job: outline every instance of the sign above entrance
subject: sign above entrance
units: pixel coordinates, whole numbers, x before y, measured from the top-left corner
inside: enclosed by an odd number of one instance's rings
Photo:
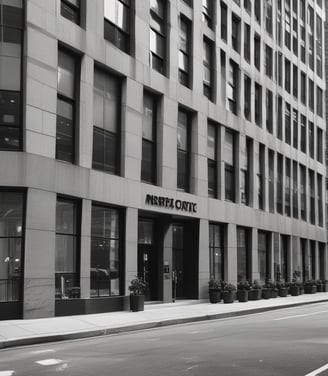
[[[153,195],[147,194],[146,197],[145,203],[148,205],[156,206],[170,209],[174,209],[179,210],[184,212],[197,213],[197,204],[192,202],[179,200],[177,199],[160,196]]]

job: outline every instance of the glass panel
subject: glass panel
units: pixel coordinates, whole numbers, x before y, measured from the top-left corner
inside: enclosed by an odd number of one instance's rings
[[[187,132],[188,120],[188,116],[185,112],[179,111],[178,115],[178,119],[177,138],[177,145],[178,149],[185,150],[187,150]]]
[[[213,159],[211,160],[216,160],[216,156],[215,152],[216,148],[216,129],[214,125],[210,125],[209,123],[208,128],[208,137],[207,141],[208,151],[208,158]]]
[[[234,140],[234,135],[230,132],[226,131],[225,134],[225,139],[223,153],[223,158],[225,162],[226,163],[232,165],[234,164],[233,152]]]
[[[175,248],[179,249],[183,249],[183,226],[177,225],[172,225],[172,247]]]
[[[22,236],[23,205],[23,194],[15,192],[0,192],[0,236],[4,237],[13,236]]]
[[[155,164],[154,147],[155,147],[153,143],[145,140],[143,140],[142,143],[142,154],[141,175],[141,180],[144,181],[152,183],[154,182],[154,168]]]
[[[93,162],[92,166],[93,168],[112,173],[117,173],[117,140],[116,136],[107,131],[94,127],[93,138]]]
[[[110,263],[109,267],[111,291],[110,292],[112,296],[115,295],[119,295],[119,245],[119,241],[117,240],[111,240],[110,243]]]
[[[188,26],[187,22],[186,22],[180,18],[180,49],[185,52],[189,51],[188,50]]]
[[[75,236],[65,235],[56,234],[56,248],[55,267],[56,273],[72,273],[76,272],[76,240]]]
[[[186,152],[180,151],[178,149],[177,158],[177,187],[180,189],[187,190],[188,188],[188,180],[187,176],[188,170],[188,157]]]
[[[73,162],[73,154],[74,150],[73,137],[73,105],[58,99],[57,102],[57,118],[56,141],[56,158],[62,160]]]
[[[11,126],[20,125],[20,93],[16,92],[2,91],[0,89],[0,125],[6,125]]]
[[[20,91],[20,71],[21,67],[20,62],[20,58],[7,56],[0,56],[0,89],[9,90]]]
[[[0,150],[19,150],[20,148],[20,131],[18,128],[14,127],[10,127],[0,126]]]
[[[74,98],[74,87],[75,67],[75,63],[74,58],[60,50],[58,52],[58,92],[70,98]]]
[[[164,16],[164,8],[162,0],[150,0],[150,9],[156,13],[160,18],[163,18]]]
[[[160,35],[154,31],[152,30],[150,30],[150,50],[158,55],[163,58],[164,57],[165,47],[165,39]]]
[[[3,5],[2,9],[3,15],[2,20],[0,20],[0,24],[2,24],[8,26],[18,27],[22,27],[23,16],[22,13],[22,6],[20,1],[16,6]],[[0,5],[1,7],[1,2]]]
[[[144,95],[143,108],[143,114],[142,133],[142,137],[148,140],[153,141],[153,121],[154,111],[153,113],[154,107],[154,102],[153,98],[149,95]]]
[[[117,5],[117,20],[116,25],[123,30],[127,32],[129,31],[129,13],[128,8],[124,5],[122,3],[118,2]]]
[[[110,278],[109,263],[110,241],[103,239],[91,239],[91,269],[90,274],[91,280],[90,293],[91,297],[96,296],[109,296],[110,294],[109,287],[110,289]]]
[[[149,220],[149,221],[140,220],[138,223],[138,244],[152,244],[153,242],[153,222]]]
[[[178,54],[179,60],[179,68],[183,70],[184,71],[188,72],[189,70],[189,57],[186,55],[181,51],[179,51],[179,56]]]
[[[76,206],[74,202],[64,201],[58,200],[56,206],[56,233],[75,234],[76,232]]]
[[[119,213],[117,209],[108,208],[97,206],[92,206],[92,214],[91,235],[94,237],[117,238],[118,240],[119,234]]]
[[[104,0],[104,17],[106,18],[115,24],[116,20],[116,8],[117,0],[113,0],[107,1],[109,0]]]

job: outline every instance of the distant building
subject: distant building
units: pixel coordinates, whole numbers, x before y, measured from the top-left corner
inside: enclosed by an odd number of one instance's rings
[[[144,277],[149,284],[145,299],[169,303],[174,299],[207,299],[210,277],[236,283],[242,280],[292,280],[296,273],[302,279],[327,279],[324,140],[326,124],[324,116],[325,79],[324,74],[324,4],[318,0],[247,1],[189,0],[0,0],[0,318],[32,318],[128,309],[128,283],[136,275]]]

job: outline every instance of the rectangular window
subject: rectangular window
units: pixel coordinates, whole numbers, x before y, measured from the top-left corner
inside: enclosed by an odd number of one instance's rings
[[[152,94],[148,93],[144,93],[143,102],[142,134],[142,150],[141,173],[141,180],[152,184],[156,184],[156,135],[157,113],[157,98]]]
[[[104,38],[126,53],[130,53],[130,29],[131,25],[130,12],[130,0],[104,0]]]
[[[298,149],[298,113],[294,108],[293,110],[293,147],[296,149]]]
[[[320,227],[323,227],[323,189],[322,184],[323,178],[322,180],[322,175],[318,174],[317,175],[317,191],[318,209],[318,222]]]
[[[293,65],[293,96],[296,98],[298,98],[298,69],[296,65]]]
[[[277,194],[276,209],[278,213],[283,214],[283,157],[281,154],[277,154],[277,186],[276,191],[277,189]]]
[[[306,133],[306,117],[303,115],[301,115],[301,135],[300,133],[301,141],[301,151],[304,153],[308,152],[307,151],[307,149],[306,144],[307,146],[306,140],[307,142]]]
[[[287,103],[285,103],[285,142],[290,145],[291,145],[291,109],[289,104]]]
[[[314,113],[314,83],[310,78],[309,80],[309,85],[308,87],[309,91],[308,95],[309,93],[309,107]]]
[[[240,19],[233,14],[232,15],[232,29],[231,38],[232,48],[239,53],[240,51],[240,32],[241,34],[240,26]]]
[[[282,87],[283,67],[282,58],[282,54],[283,53],[279,52],[277,58],[277,78],[278,84],[281,88]]]
[[[222,1],[220,4],[221,23],[221,39],[227,42],[227,6]]]
[[[261,24],[261,4],[262,0],[254,0],[254,8],[255,18],[258,23]]]
[[[57,114],[56,137],[56,159],[72,163],[74,163],[75,147],[75,115],[77,111],[76,106],[76,85],[81,81],[77,79],[77,64],[76,59],[73,55],[62,50],[58,50],[58,75],[57,98]]]
[[[273,150],[269,150],[269,211],[272,213],[274,213],[274,152]]]
[[[311,224],[315,224],[315,188],[314,171],[310,170],[309,171],[309,182],[310,200],[310,220]]]
[[[255,34],[254,39],[254,64],[257,70],[260,71],[261,63],[261,39],[259,35],[257,34]]]
[[[224,226],[222,225],[210,223],[209,226],[209,243],[210,277],[217,280],[224,280]]]
[[[290,4],[290,0],[285,0],[285,46],[289,49],[290,49],[291,29],[291,19]]]
[[[306,77],[305,73],[301,72],[301,101],[306,107],[306,89],[307,91],[306,84]]]
[[[323,93],[322,89],[318,86],[317,85],[316,102],[316,110],[318,116],[323,117]]]
[[[58,197],[56,205],[56,230],[55,263],[55,278],[56,298],[64,299],[71,298],[80,298],[80,293],[79,289],[80,283],[79,279],[80,271],[80,254],[79,250],[80,244],[80,227],[79,218],[80,216],[78,203],[74,201]]]
[[[23,36],[23,5],[21,0],[15,1],[10,1],[0,2],[0,150],[22,150],[22,113],[21,92],[22,88],[21,77],[21,67]]]
[[[97,69],[94,71],[94,106],[93,121],[94,125],[93,132],[93,149],[92,168],[114,174],[119,174],[120,137],[120,117],[121,95],[121,83],[119,79],[114,76]]]
[[[260,280],[264,284],[268,277],[269,265],[269,254],[270,250],[269,241],[269,234],[267,233],[262,231],[258,231],[258,265]]]
[[[177,188],[186,192],[189,192],[190,162],[190,156],[191,134],[191,114],[179,108],[178,116],[177,137]]]
[[[307,19],[308,27],[307,26],[308,33],[308,61],[310,69],[314,70],[314,11],[313,9],[309,4],[308,9]]]
[[[305,166],[300,165],[300,197],[301,215],[301,219],[305,221],[306,221],[307,212],[306,211],[307,202],[306,195],[306,170]]]
[[[80,24],[80,0],[61,0],[61,15],[71,21],[78,25]]]
[[[213,45],[211,41],[205,38],[204,37],[203,44],[203,67],[204,71],[203,80],[203,92],[205,96],[211,100],[213,99],[214,74],[213,63]]]
[[[0,302],[17,301],[22,300],[22,292],[21,290],[23,274],[23,263],[24,235],[25,231],[24,224],[24,209],[25,201],[23,192],[11,192],[1,191],[0,194]]]
[[[287,216],[291,216],[291,161],[289,158],[285,158],[285,213]]]
[[[323,39],[323,32],[322,19],[317,14],[316,19],[316,68],[318,76],[321,77],[323,76],[323,63],[322,59]]]
[[[191,81],[191,26],[191,22],[187,18],[180,15],[180,34],[179,32],[180,37],[179,46],[179,82],[186,87],[190,87]]]
[[[238,282],[243,281],[250,280],[250,262],[249,239],[249,232],[247,228],[237,226],[237,278]]]
[[[248,62],[250,62],[250,40],[251,36],[250,29],[250,25],[249,25],[245,23],[244,26],[244,59]]]
[[[272,14],[272,0],[266,0],[265,5],[265,19],[266,31],[270,34],[272,34],[273,25]]]
[[[90,297],[112,296],[116,296],[120,295],[121,290],[122,270],[122,254],[120,243],[120,210],[109,207],[105,207],[96,205],[92,205],[91,218],[91,259],[90,282]]]
[[[247,12],[250,13],[252,12],[252,0],[244,0],[244,7]]]
[[[277,7],[276,18],[277,22],[276,23],[276,37],[277,43],[281,48],[282,46],[282,16],[281,1],[278,1]]]
[[[317,143],[317,161],[321,163],[323,162],[323,131],[321,128],[317,127],[317,135],[316,139]]]
[[[293,161],[293,185],[292,189],[293,195],[293,217],[297,219],[299,217],[298,210],[298,166],[296,161]]]
[[[314,123],[310,121],[309,122],[308,126],[309,148],[309,153],[310,157],[314,159],[314,144],[315,146],[314,137],[315,139],[314,130]]]
[[[252,157],[253,143],[252,139],[248,138],[246,138],[245,149],[242,153],[242,157],[241,162],[242,163],[240,171],[240,197],[241,203],[248,206],[250,202],[250,171],[251,161]]]
[[[251,79],[247,76],[245,74],[244,79],[244,115],[247,120],[251,121]]]
[[[264,210],[265,208],[265,179],[266,181],[265,172],[265,147],[263,144],[259,144],[258,163],[257,179],[258,189],[258,206],[260,210]]]
[[[272,78],[273,71],[272,68],[273,64],[272,63],[273,53],[271,48],[267,45],[265,47],[265,69],[266,75],[270,78]]]
[[[282,102],[282,97],[280,96],[278,96],[278,100],[277,118],[277,138],[281,140],[282,140],[283,136],[283,130],[282,126],[283,122]]]
[[[215,0],[202,0],[202,19],[203,21],[209,28],[213,29],[214,25],[214,18]]]
[[[225,170],[225,200],[235,202],[235,157],[234,153],[235,153],[234,147],[235,143],[235,138],[234,133],[226,129],[225,132],[225,136],[223,146],[223,155]]]
[[[266,127],[268,132],[272,134],[273,132],[273,95],[271,90],[267,89],[266,94]]]
[[[218,141],[217,132],[217,127],[214,123],[209,123],[208,126],[207,147],[208,163],[208,196],[213,198],[217,198],[217,175],[218,177],[217,171],[218,167],[217,162],[217,145]]]
[[[286,59],[285,60],[285,89],[289,94],[290,92],[291,87],[290,72],[291,74],[290,70],[291,66],[290,65],[290,61]]]
[[[255,123],[259,126],[261,127],[262,125],[262,88],[259,84],[255,83],[255,112],[254,110],[255,116]]]
[[[166,45],[166,3],[162,0],[152,0],[150,7],[150,66],[161,74],[165,74]]]
[[[230,61],[229,68],[229,72],[227,90],[227,96],[228,100],[229,108],[231,112],[237,115],[238,102],[239,92],[239,87],[238,83],[239,77],[239,70],[238,65],[231,60]]]
[[[297,6],[297,2],[293,1],[293,5],[296,4],[296,12],[294,8],[293,11],[293,15],[292,19],[293,25],[292,36],[293,48],[293,52],[295,56],[298,56],[298,25]]]

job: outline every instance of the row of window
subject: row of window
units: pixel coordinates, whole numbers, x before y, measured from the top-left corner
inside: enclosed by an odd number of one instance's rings
[[[309,220],[311,224],[323,225],[323,176],[288,158],[267,148],[261,143],[256,150],[253,140],[247,137],[244,143],[239,137],[237,133],[211,122],[208,125],[208,197],[217,198],[240,203],[274,213],[279,213],[298,219]],[[236,161],[239,156],[239,172],[236,167]],[[266,208],[266,198],[268,202],[268,208]],[[239,144],[239,150],[235,147]],[[235,185],[239,181],[239,187]],[[223,178],[223,188],[221,182]]]
[[[292,240],[290,236],[262,231],[257,231],[257,256],[259,279],[264,284],[268,279],[286,281],[290,281],[294,276],[289,274],[289,270],[293,270],[299,275],[302,280],[322,278],[325,279],[325,243],[317,243],[314,241],[301,238],[299,250],[291,245]],[[220,280],[226,280],[226,261],[228,250],[226,246],[227,236],[227,224],[210,223],[209,230],[210,273],[211,277]],[[238,281],[252,281],[252,254],[254,250],[251,228],[237,226],[237,232],[236,237],[237,243],[237,275]],[[317,256],[319,263],[319,269],[316,271]],[[289,257],[290,249],[292,249],[292,258]],[[274,249],[272,249],[272,243],[274,236]],[[318,245],[318,252],[315,251]]]

